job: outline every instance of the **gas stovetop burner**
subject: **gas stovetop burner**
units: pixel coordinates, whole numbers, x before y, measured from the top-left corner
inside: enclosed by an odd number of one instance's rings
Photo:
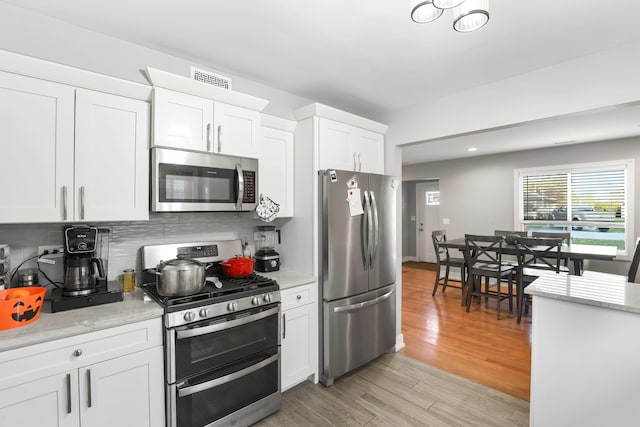
[[[279,286],[275,280],[255,274],[242,278],[232,278],[218,277],[223,285],[219,288],[212,283],[208,281],[202,291],[192,295],[184,296],[163,296],[158,293],[156,283],[142,284],[143,289],[155,299],[159,303],[165,307],[165,311],[170,312],[186,309],[207,304],[213,304],[240,297],[250,296],[254,294],[278,290]]]

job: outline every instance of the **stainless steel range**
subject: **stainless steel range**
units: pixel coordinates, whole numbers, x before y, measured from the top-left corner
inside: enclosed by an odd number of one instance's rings
[[[279,287],[276,281],[253,273],[250,277],[232,279],[223,276],[220,262],[242,252],[241,240],[146,246],[142,248],[143,282],[142,289],[164,308],[167,421],[168,427],[237,426],[248,426],[281,408],[280,371],[280,333],[279,329],[280,301]],[[165,297],[158,293],[155,275],[146,272],[161,263],[178,257],[213,264],[205,271],[209,280],[201,292],[189,296]]]

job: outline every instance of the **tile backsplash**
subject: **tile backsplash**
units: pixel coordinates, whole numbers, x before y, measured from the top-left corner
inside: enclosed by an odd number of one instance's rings
[[[135,268],[139,274],[141,262],[139,252],[140,247],[153,244],[240,239],[244,242],[248,241],[253,253],[255,248],[253,238],[255,227],[264,224],[250,213],[215,212],[217,213],[150,213],[150,221],[115,222],[111,223],[89,223],[98,227],[110,229],[109,263],[107,276],[111,279],[119,278],[124,268]],[[50,224],[0,224],[0,244],[11,244],[10,263],[12,271],[24,260],[37,254],[38,245],[63,245],[63,223]],[[42,269],[53,281],[62,281],[62,259],[58,257],[59,261],[55,265],[41,264]],[[24,264],[21,268],[34,268],[36,264],[34,259]],[[272,224],[279,226],[287,220],[279,219]],[[41,278],[41,283],[47,282]]]

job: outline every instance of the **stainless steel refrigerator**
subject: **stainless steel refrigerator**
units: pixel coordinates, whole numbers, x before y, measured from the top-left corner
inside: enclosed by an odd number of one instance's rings
[[[396,180],[389,176],[338,170],[319,171],[319,290],[322,306],[320,313],[320,381],[327,386],[331,386],[336,378],[356,368],[393,349],[396,337],[396,273],[395,269],[396,237]]]

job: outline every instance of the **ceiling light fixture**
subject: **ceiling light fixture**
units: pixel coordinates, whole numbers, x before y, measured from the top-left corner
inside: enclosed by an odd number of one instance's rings
[[[459,32],[468,32],[476,30],[485,25],[489,19],[489,0],[410,0],[411,18],[415,23],[424,23],[431,22],[440,17],[445,9],[452,9],[453,13],[453,28]]]
[[[477,148],[475,147],[471,147],[466,150],[469,152],[473,152],[477,151]]]

